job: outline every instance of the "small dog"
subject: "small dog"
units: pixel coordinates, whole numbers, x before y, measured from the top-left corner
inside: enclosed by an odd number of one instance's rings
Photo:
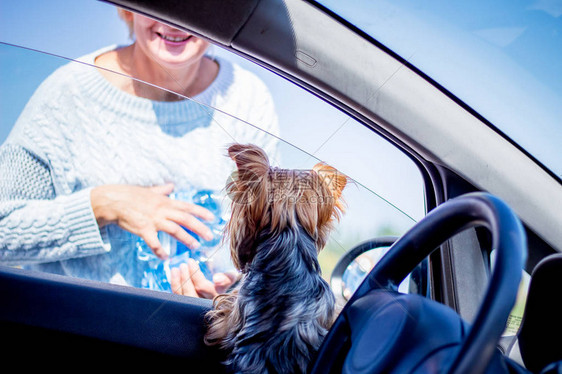
[[[240,281],[231,293],[216,296],[213,309],[207,315],[209,326],[205,339],[207,345],[219,345],[228,354],[226,363],[237,373],[304,373],[333,321],[335,306],[335,298],[327,283],[322,277],[317,255],[324,246],[334,222],[343,212],[342,191],[347,182],[347,177],[321,162],[311,170],[294,170],[271,168],[266,153],[257,146],[234,144],[229,147],[228,154],[236,163],[237,169],[226,189],[232,199],[232,216],[226,227],[226,235],[229,239],[233,263],[242,274]]]

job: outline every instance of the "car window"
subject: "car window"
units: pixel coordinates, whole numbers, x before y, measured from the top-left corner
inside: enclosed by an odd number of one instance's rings
[[[562,9],[558,1],[498,1],[491,3],[487,1],[455,2],[436,0],[421,2],[408,0],[392,1],[375,1],[356,0],[351,3],[329,0],[319,2],[376,40],[434,80],[522,147],[560,178],[562,170],[558,149],[562,134],[559,127],[562,81],[561,37],[562,25],[560,21]],[[534,123],[530,129],[528,123]]]
[[[12,213],[13,223],[27,218],[18,216],[18,210],[26,205],[21,201],[51,199],[57,194],[68,195],[101,183],[139,183],[146,185],[173,180],[177,186],[171,196],[214,209],[218,219],[211,223],[218,237],[228,217],[228,199],[223,188],[234,168],[225,155],[228,144],[236,142],[254,142],[266,149],[272,165],[285,168],[308,169],[320,161],[330,164],[349,177],[350,181],[344,192],[346,211],[319,257],[324,277],[328,279],[339,258],[352,247],[374,237],[402,234],[425,214],[423,182],[419,171],[413,161],[400,150],[365,126],[329,104],[278,76],[239,57],[213,46],[206,53],[227,73],[241,68],[270,98],[248,92],[238,95],[237,102],[252,100],[253,106],[234,105],[220,100],[208,101],[201,95],[189,98],[178,95],[177,100],[184,102],[189,120],[171,123],[166,116],[166,102],[153,108],[161,127],[144,133],[142,129],[128,126],[123,114],[105,111],[124,94],[97,79],[117,74],[108,70],[99,71],[92,63],[91,55],[104,51],[103,40],[86,52],[50,51],[28,42],[11,39],[3,32],[0,36],[0,80],[2,87],[0,140],[4,143],[3,161],[10,159],[25,160],[5,164],[2,177],[3,185],[22,182],[23,196],[4,197],[3,221]],[[2,263],[115,283],[130,284],[133,278],[136,286],[169,291],[169,275],[170,267],[190,256],[199,260],[206,275],[210,277],[212,272],[232,270],[226,245],[219,240],[203,241],[199,251],[191,251],[164,234],[159,234],[160,240],[173,257],[167,263],[155,257],[142,239],[132,235],[117,236],[118,243],[110,241],[114,224],[100,230],[100,238],[89,238],[101,246],[99,251],[92,250],[79,258],[52,257],[31,241],[27,244],[28,253],[23,261],[7,261],[18,241],[17,230],[8,230],[3,244]],[[37,196],[28,191],[35,189],[29,178],[17,179],[28,165],[62,176],[64,185],[46,176],[47,187]],[[69,70],[81,78],[79,89],[59,98],[49,98],[48,109],[41,98],[49,95],[45,80],[55,85],[64,84]],[[41,121],[40,132],[48,139],[49,145],[35,148],[29,141],[39,139],[33,128],[24,124]],[[93,172],[98,166],[97,154],[104,154],[113,164],[102,176]],[[106,272],[102,256],[112,256],[111,262],[127,262],[120,272]],[[97,97],[82,104],[82,90],[105,90]],[[143,157],[130,158],[129,149],[148,144]],[[155,175],[150,173],[154,159],[163,160],[164,173]],[[95,139],[101,133],[112,135],[113,144],[101,146]],[[101,21],[119,22],[115,8],[104,13]],[[74,125],[53,133],[50,120]],[[64,236],[51,238],[54,246],[64,247],[70,240]],[[46,221],[60,217],[63,212],[50,211]],[[67,130],[82,140],[74,145]],[[149,82],[137,82],[138,86],[156,88]],[[127,39],[123,26],[117,39]],[[76,106],[63,110],[67,100]],[[56,156],[60,160],[51,164],[45,162]],[[40,203],[35,202],[37,212],[44,211]],[[95,124],[94,130],[84,126],[85,122]],[[24,152],[27,145],[38,154]],[[85,227],[80,240],[88,235]],[[51,117],[45,119],[45,108]],[[107,4],[100,6],[105,11]]]

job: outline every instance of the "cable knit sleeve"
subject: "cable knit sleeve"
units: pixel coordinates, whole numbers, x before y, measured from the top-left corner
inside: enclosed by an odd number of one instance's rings
[[[70,195],[56,197],[47,165],[22,147],[6,144],[0,148],[0,211],[0,263],[7,265],[22,265],[56,261],[106,252],[90,206],[90,189],[86,189]]]

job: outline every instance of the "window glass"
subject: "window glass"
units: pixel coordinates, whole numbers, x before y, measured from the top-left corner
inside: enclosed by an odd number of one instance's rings
[[[457,2],[438,0],[423,1],[403,0],[356,0],[348,2],[333,0],[319,0],[320,3],[366,33],[420,70],[490,122],[537,159],[558,176],[562,176],[562,160],[559,156],[558,147],[562,139],[559,121],[562,115],[562,21],[562,4],[558,1],[536,0],[504,0],[491,2],[482,0]]]
[[[95,69],[92,56],[82,57],[127,39],[127,31],[114,8],[103,3],[89,3],[67,9],[76,17],[63,16],[75,23],[84,18],[98,17],[99,24],[84,23],[84,28],[101,29],[99,39],[94,34],[78,47],[71,42],[55,47],[35,41],[39,34],[25,30],[26,12],[10,15],[22,18],[22,35],[14,36],[3,31],[0,35],[0,78],[2,97],[0,139],[4,144],[2,184],[4,190],[18,182],[22,187],[21,195],[3,198],[1,225],[12,213],[11,230],[18,220],[25,222],[25,201],[33,199],[34,211],[51,214],[39,219],[42,224],[73,218],[85,224],[78,235],[68,237],[63,233],[50,239],[54,247],[66,248],[81,240],[88,242],[79,258],[50,253],[27,236],[4,238],[2,262],[13,264],[7,260],[19,239],[29,239],[27,257],[17,265],[58,273],[170,291],[170,283],[158,276],[163,272],[169,277],[169,267],[175,264],[157,259],[142,240],[131,234],[115,235],[116,225],[103,226],[98,237],[89,237],[88,224],[93,222],[91,218],[78,219],[69,202],[59,211],[44,206],[41,200],[52,200],[55,196],[68,195],[101,184],[139,184],[145,186],[175,181],[174,198],[204,204],[216,198],[223,220],[228,220],[228,199],[223,188],[234,168],[226,156],[226,147],[233,142],[255,142],[267,151],[272,165],[284,168],[309,169],[319,161],[329,163],[351,179],[344,192],[346,211],[320,257],[324,277],[328,279],[338,259],[349,249],[365,240],[384,235],[401,235],[425,214],[422,179],[414,163],[399,150],[363,125],[316,97],[274,74],[213,46],[206,52],[209,57],[219,63],[221,75],[240,68],[249,74],[249,79],[268,94],[223,92],[236,97],[234,101],[209,100],[202,94],[189,99],[178,96],[187,119],[179,124],[170,120],[168,110],[178,105],[165,102],[151,105],[156,117],[144,120],[158,122],[161,126],[148,130],[134,125],[125,114],[106,110],[125,96],[106,80],[118,76],[109,70]],[[222,259],[229,256],[224,244],[207,245],[202,241],[201,251],[190,253],[207,266],[208,276],[213,269],[227,270],[230,264]],[[77,90],[53,97],[45,84],[36,90],[46,78],[52,85],[69,84]],[[161,233],[159,239],[170,253],[180,255],[189,251]],[[41,121],[40,134],[21,125]],[[120,263],[119,271],[110,271],[103,256],[112,258],[110,264]],[[149,82],[137,82],[139,89],[160,89]],[[85,89],[101,92],[97,98],[82,96]],[[39,139],[39,134],[48,139],[46,147],[28,139]],[[40,4],[33,8],[33,17],[41,17]],[[76,86],[64,80],[71,76],[80,79]],[[167,171],[150,172],[157,162]],[[136,115],[143,115],[143,101],[139,100]],[[106,23],[113,29],[113,35],[98,25]],[[219,233],[225,222],[212,222]],[[47,113],[41,106],[46,96],[49,103]],[[143,146],[148,148],[131,158],[131,149],[142,151]],[[39,177],[30,179],[30,172],[42,171]],[[20,117],[24,107],[34,92],[35,96]],[[59,13],[45,12],[48,17],[60,17]],[[20,147],[5,147],[12,141]],[[110,167],[99,164],[108,160]]]

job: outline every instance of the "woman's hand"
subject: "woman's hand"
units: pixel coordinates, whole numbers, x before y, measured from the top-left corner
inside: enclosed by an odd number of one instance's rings
[[[200,245],[198,241],[184,230],[182,226],[190,230],[205,240],[212,240],[212,231],[196,217],[209,221],[214,219],[213,214],[206,209],[197,205],[172,199],[167,196],[174,190],[173,183],[154,187],[145,187],[126,185],[106,185],[93,188],[91,192],[91,202],[93,211],[100,228],[113,222],[123,229],[141,237],[151,249],[155,255],[162,259],[166,259],[169,255],[164,249],[158,239],[158,231],[167,233],[187,246],[194,249]]]
[[[173,293],[182,295],[212,299],[219,294],[224,293],[234,282],[237,276],[227,273],[218,273],[213,275],[213,283],[205,278],[196,261],[189,259],[187,264],[184,263],[177,267],[171,269],[171,277],[170,282]]]

